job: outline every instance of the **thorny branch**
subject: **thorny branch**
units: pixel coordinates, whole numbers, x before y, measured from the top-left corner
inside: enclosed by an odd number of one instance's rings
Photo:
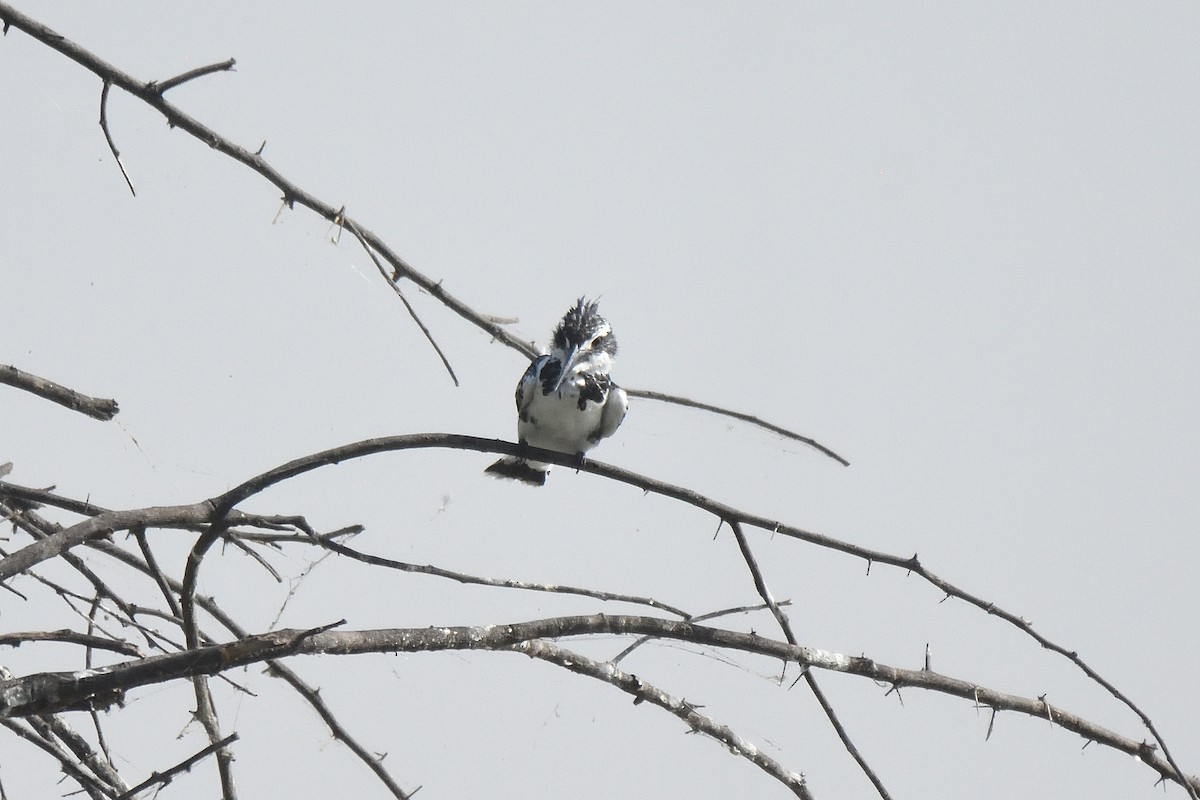
[[[649,597],[602,591],[573,586],[481,577],[428,565],[412,564],[361,552],[323,537],[313,537],[320,546],[339,554],[367,564],[406,572],[424,574],[449,579],[462,583],[552,593],[572,594],[605,601],[622,602],[658,608],[686,619],[692,618],[690,614],[680,609]]]
[[[802,676],[847,751],[855,761],[883,800],[890,800],[890,795],[882,781],[853,742],[811,671],[803,668]],[[739,521],[731,519],[723,521],[729,524],[752,577],[756,589],[778,623],[788,643],[794,646],[798,643],[788,619],[771,594]]]
[[[521,449],[517,444],[455,434],[415,434],[366,440],[305,456],[262,473],[212,499],[188,506],[144,509],[144,513],[162,521],[152,523],[138,517],[138,512],[107,512],[33,544],[0,561],[0,578],[20,571],[7,567],[15,559],[27,567],[96,536],[97,532],[128,528],[135,524],[150,526],[191,524],[225,518],[231,524],[251,523],[265,518],[242,514],[233,507],[275,484],[320,467],[384,452],[426,448],[451,448],[509,455],[531,455],[544,462],[570,467],[624,483],[701,508],[723,520],[766,530],[864,559],[915,572],[948,594],[966,601],[1016,625],[1048,649],[1065,655],[1131,707],[1152,733],[1169,764],[1161,774],[1190,788],[1190,782],[1174,763],[1159,734],[1142,711],[1077,657],[1034,631],[1030,623],[949,583],[921,565],[915,557],[905,558],[859,546],[733,508],[688,489],[668,484],[590,459],[580,464],[575,457],[535,448]],[[0,482],[0,499],[10,484]],[[1137,753],[1147,761],[1142,746]],[[904,685],[919,685],[905,679]],[[107,525],[96,524],[103,519]]]
[[[178,127],[258,172],[283,191],[287,204],[298,202],[342,226],[350,226],[370,253],[378,252],[395,270],[388,279],[394,286],[402,278],[408,278],[457,313],[508,346],[533,356],[533,346],[503,332],[496,318],[479,314],[443,291],[440,282],[435,283],[412,268],[366,230],[344,216],[343,210],[315,200],[263,162],[260,151],[252,154],[227,141],[162,98],[165,91],[197,77],[232,68],[233,60],[203,67],[159,83],[140,84],[44,26],[20,14],[6,4],[0,2],[0,15],[5,33],[10,25],[26,32],[96,73],[102,80],[101,127],[124,175],[124,169],[108,129],[105,109],[109,87],[114,84],[159,110],[173,127]],[[906,559],[872,551],[741,512],[727,515],[732,509],[681,488],[662,484],[657,488],[644,484],[650,480],[610,467],[589,463],[583,469],[669,496],[707,510],[728,521],[762,528],[844,552],[873,562],[877,561],[914,572],[953,597],[958,597],[1018,627],[1045,647],[1067,658],[1137,714],[1158,743],[1170,766],[1155,767],[1165,776],[1183,783],[1193,798],[1197,796],[1193,782],[1186,780],[1149,718],[1125,696],[1072,653],[1035,632],[1030,623],[951,585],[923,567],[915,556]],[[88,528],[88,521],[24,548],[0,563],[0,579],[22,572],[43,561],[60,555],[69,556],[68,550],[85,542],[100,547],[110,543],[96,540],[128,526],[118,511],[114,516]],[[176,526],[190,530],[205,525],[216,527],[234,525],[233,506],[240,501],[228,493],[203,507],[140,510],[149,516],[139,524],[154,527]],[[813,440],[797,435],[750,416],[655,392],[630,390],[631,395],[687,405],[738,418],[813,446],[844,464],[846,460]],[[112,405],[107,419],[116,413],[116,402],[84,397],[65,389],[66,400],[43,394],[54,401],[104,419],[86,408],[86,401]],[[1149,763],[1162,763],[1149,745],[1143,745],[1136,753]],[[12,376],[24,374],[10,367],[0,369],[0,381],[20,386]],[[1041,712],[1062,724],[1062,714],[1042,701]],[[779,619],[782,613],[769,598],[768,605]],[[785,618],[780,619],[786,635],[793,640]],[[494,443],[490,452],[509,452]],[[551,463],[563,463],[552,456],[543,459]],[[431,340],[423,324],[416,320]],[[49,542],[44,548],[34,547]]]
[[[298,655],[345,655],[375,653],[414,653],[456,650],[505,650],[528,641],[598,634],[651,636],[750,653],[807,667],[851,674],[884,684],[919,688],[959,697],[984,706],[1044,719],[1051,714],[1058,726],[1082,737],[1139,757],[1163,776],[1174,780],[1172,768],[1146,743],[1124,737],[1041,699],[1003,693],[966,680],[926,670],[894,667],[863,656],[851,656],[746,633],[699,625],[692,622],[643,616],[595,614],[559,617],[497,625],[377,629],[369,630],[285,629],[182,652],[160,655],[82,673],[41,673],[0,682],[0,718],[32,715],[79,704],[112,702],[122,692],[145,685],[227,670],[266,660]]]
[[[396,253],[378,236],[345,213],[345,207],[325,202],[301,188],[273,167],[262,157],[261,150],[253,152],[231,141],[182,110],[163,96],[165,91],[187,80],[234,67],[233,59],[189,72],[163,82],[141,82],[41,23],[21,13],[8,4],[0,1],[0,16],[6,30],[11,25],[98,75],[104,86],[114,85],[146,103],[162,114],[170,126],[184,131],[206,145],[255,171],[281,191],[284,203],[291,208],[299,203],[335,225],[351,230],[375,261],[375,253],[392,268],[391,276],[380,270],[435,348],[452,378],[457,381],[447,359],[396,286],[401,279],[409,280],[466,321],[484,331],[493,339],[531,358],[540,354],[536,346],[513,335],[504,328],[499,317],[479,312],[447,291],[441,280],[435,280],[420,272]],[[749,415],[667,394],[625,387],[628,395],[699,408],[746,422],[810,445],[844,465],[849,462],[816,441]]]
[[[268,660],[269,674],[286,682],[312,707],[327,725],[333,738],[345,744],[379,779],[397,800],[404,800],[410,795],[401,788],[383,766],[381,761],[360,744],[344,727],[314,689],[309,686],[292,670],[280,661]],[[0,516],[8,516],[13,522],[38,537],[48,536],[62,529],[23,506],[28,503],[41,502],[94,515],[108,511],[91,504],[85,504],[44,491],[6,484],[3,493],[7,496],[20,498],[15,510],[0,498]],[[148,576],[158,584],[166,584],[168,593],[182,594],[182,584],[168,576],[156,566],[121,548],[110,540],[88,541],[88,546]],[[170,615],[124,602],[107,588],[92,578],[97,591],[112,599],[127,617],[127,622],[146,635],[148,643],[160,650],[157,642],[164,638],[137,622],[136,616],[148,614],[162,618],[177,626],[183,625],[178,612]],[[208,597],[196,594],[195,603],[239,640],[249,634]],[[68,551],[62,556],[69,564],[92,575],[77,557]],[[255,535],[243,530],[236,535],[250,538]],[[202,635],[205,644],[211,644],[214,639]],[[331,538],[344,532],[339,531],[321,538]],[[291,540],[310,542],[306,535],[302,540]],[[134,527],[135,538],[140,529]]]
[[[1043,647],[1066,657],[1135,713],[1154,738],[1180,782],[1186,785],[1187,781],[1149,717],[1128,698],[1074,653],[1036,632],[1028,621],[956,586],[921,565],[916,556],[907,558],[859,546],[828,536],[736,509],[686,488],[665,483],[616,467],[589,460],[580,465],[575,457],[535,448],[522,449],[516,444],[452,434],[415,434],[367,440],[300,458],[255,477],[211,500],[217,508],[230,508],[271,485],[319,467],[379,452],[414,448],[443,446],[509,455],[532,455],[541,461],[574,468],[624,483],[692,505],[726,521],[734,521],[861,558],[869,563],[881,563],[915,573],[948,595],[961,599],[1012,624],[1029,635]]]
[[[634,704],[648,702],[666,710],[683,720],[693,730],[707,735],[725,745],[732,753],[746,759],[787,787],[801,800],[813,800],[803,775],[789,770],[728,727],[698,712],[696,707],[685,699],[674,697],[634,675],[623,671],[610,662],[598,662],[566,649],[542,640],[531,640],[512,645],[512,650],[612,685],[634,697]]]
[[[160,773],[155,772],[146,780],[122,794],[116,800],[130,800],[146,789],[160,784],[165,785],[181,772],[190,771],[191,767],[217,750],[227,747],[238,739],[238,735],[234,733],[217,742],[213,743],[171,768]]]

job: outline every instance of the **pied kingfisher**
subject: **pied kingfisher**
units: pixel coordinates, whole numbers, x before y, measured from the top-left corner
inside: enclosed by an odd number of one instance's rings
[[[609,374],[618,348],[610,324],[597,312],[597,303],[580,299],[566,313],[553,333],[550,352],[533,360],[519,382],[515,395],[518,414],[518,439],[520,444],[577,455],[582,460],[584,453],[614,433],[624,418],[627,408],[627,394],[609,379]],[[536,485],[544,485],[549,468],[547,464],[516,457],[504,457],[488,467],[486,472]]]

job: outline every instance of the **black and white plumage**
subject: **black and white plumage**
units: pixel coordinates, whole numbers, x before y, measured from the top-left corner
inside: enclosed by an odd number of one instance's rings
[[[597,303],[580,299],[564,316],[553,333],[550,352],[533,360],[517,385],[518,439],[521,444],[580,456],[615,432],[624,418],[627,408],[627,394],[608,377],[618,348],[610,324],[598,314]],[[549,468],[548,464],[517,457],[504,457],[485,470],[497,476],[519,480],[534,485],[544,485]]]

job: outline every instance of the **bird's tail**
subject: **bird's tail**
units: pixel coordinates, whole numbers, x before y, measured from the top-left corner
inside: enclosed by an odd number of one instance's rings
[[[549,466],[514,457],[505,457],[500,459],[487,468],[485,472],[501,478],[513,479],[531,485],[540,486],[545,484]]]

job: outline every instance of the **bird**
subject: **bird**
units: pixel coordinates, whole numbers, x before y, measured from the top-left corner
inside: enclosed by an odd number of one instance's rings
[[[515,394],[518,417],[518,442],[521,447],[531,446],[576,455],[582,464],[584,454],[604,439],[613,435],[624,419],[628,404],[626,393],[609,376],[617,351],[617,344],[611,325],[598,313],[598,303],[581,297],[565,314],[553,332],[549,353],[533,359],[518,383]],[[538,486],[545,484],[550,465],[517,456],[506,456],[488,467],[484,472]]]

